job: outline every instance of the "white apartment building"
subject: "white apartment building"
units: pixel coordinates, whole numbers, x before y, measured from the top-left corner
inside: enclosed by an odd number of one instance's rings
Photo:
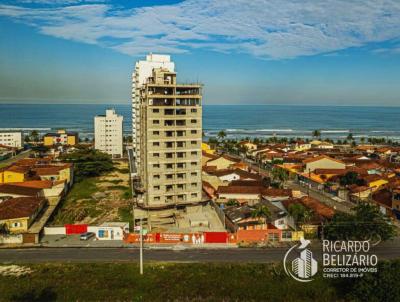
[[[174,73],[175,68],[175,64],[171,60],[169,55],[153,54],[151,53],[146,56],[146,60],[141,60],[136,62],[134,70],[132,74],[132,141],[133,153],[135,160],[136,168],[140,170],[141,157],[140,155],[141,151],[140,149],[141,147],[139,143],[141,134],[140,121],[141,114],[140,109],[140,90],[142,89],[148,78],[152,76],[153,69],[158,68],[162,68]]]
[[[23,136],[21,131],[0,131],[0,145],[4,145],[10,147],[18,148],[22,148],[23,146]]]
[[[94,118],[95,140],[95,149],[96,149],[111,155],[114,158],[119,158],[123,156],[123,116],[116,114],[115,109],[107,109],[105,115],[99,115]]]

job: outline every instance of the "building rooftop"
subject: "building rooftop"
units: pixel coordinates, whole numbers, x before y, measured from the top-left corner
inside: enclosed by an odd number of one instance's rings
[[[6,200],[0,203],[0,220],[11,219],[17,218],[30,217],[42,207],[46,202],[45,198],[33,197],[22,197],[18,198],[14,198]]]
[[[42,190],[41,188],[28,187],[18,186],[20,185],[15,185],[12,183],[7,183],[5,184],[1,184],[0,187],[0,193],[5,194],[19,195],[26,196],[30,196],[34,197],[39,195]]]

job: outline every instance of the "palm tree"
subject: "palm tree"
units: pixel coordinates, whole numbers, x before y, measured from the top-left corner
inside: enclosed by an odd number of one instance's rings
[[[38,142],[39,140],[39,134],[37,130],[33,130],[30,135],[32,139],[34,142]]]
[[[261,220],[263,220],[264,223],[266,223],[267,219],[268,218],[272,215],[271,214],[267,206],[261,205],[260,205],[253,209],[253,210],[251,214],[252,218],[256,218],[260,221]]]
[[[271,175],[274,182],[278,181],[280,183],[280,187],[283,187],[286,181],[288,180],[289,176],[287,171],[283,169],[278,167],[274,167],[271,172]]]
[[[306,223],[310,222],[313,216],[313,212],[310,210],[306,208],[301,204],[299,203],[294,203],[296,204],[291,204],[288,209],[289,215],[293,218],[296,231],[297,229],[297,224],[300,223],[306,224]]]
[[[316,138],[320,138],[321,136],[321,131],[319,130],[314,130],[312,134],[312,136]]]
[[[300,220],[301,216],[302,217],[305,210],[304,206],[302,204],[298,203],[294,203],[289,206],[288,211],[291,217],[293,218],[295,230],[297,230],[297,225]]]
[[[361,137],[360,140],[360,141],[363,145],[365,142],[365,137]]]
[[[310,222],[313,217],[313,213],[312,210],[308,209],[304,209],[306,210],[304,211],[300,221],[301,223],[306,224]]]
[[[355,139],[354,138],[352,133],[349,133],[347,137],[347,140],[351,141]]]
[[[226,136],[226,132],[223,130],[222,130],[218,132],[217,136],[222,142]]]

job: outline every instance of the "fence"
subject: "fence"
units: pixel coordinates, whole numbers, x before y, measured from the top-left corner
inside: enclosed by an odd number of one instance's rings
[[[223,210],[212,200],[210,200],[210,204],[215,210],[218,216],[224,227],[225,227],[225,214]]]
[[[10,234],[6,235],[0,235],[0,244],[19,244],[23,243],[23,235],[21,234],[14,235]]]
[[[45,227],[44,230],[44,235],[66,235],[66,228],[64,227]]]
[[[77,234],[81,234],[87,232],[88,225],[86,224],[74,224],[76,225],[70,224],[66,224],[65,227],[65,231],[67,235]]]

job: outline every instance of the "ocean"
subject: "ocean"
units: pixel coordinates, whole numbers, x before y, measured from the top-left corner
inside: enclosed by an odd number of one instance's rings
[[[203,105],[203,129],[207,137],[214,136],[221,130],[225,130],[228,138],[239,137],[268,137],[272,136],[283,137],[311,137],[312,131],[316,129],[321,130],[323,138],[340,139],[345,139],[350,132],[356,138],[367,137],[383,137],[400,142],[400,107],[366,107],[344,106],[300,106],[278,105]],[[118,113],[124,115],[124,132],[129,135],[131,128],[131,105],[78,104],[0,104],[0,129],[19,129],[28,132],[34,129],[44,133],[59,128],[65,128],[72,131],[78,131],[81,137],[93,137],[93,119],[95,115],[104,114],[106,108],[115,108]]]

